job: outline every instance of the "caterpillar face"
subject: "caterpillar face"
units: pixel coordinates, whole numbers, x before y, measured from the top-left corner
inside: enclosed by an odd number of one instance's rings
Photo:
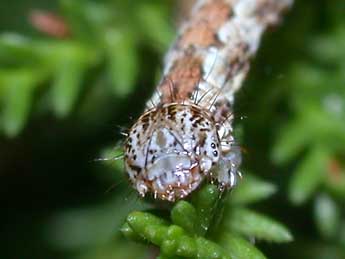
[[[126,141],[125,150],[125,164],[130,180],[139,193],[143,196],[148,192],[153,193],[155,197],[165,200],[173,201],[177,199],[183,198],[196,189],[217,163],[221,157],[221,144],[211,112],[193,104],[169,103],[150,110],[143,114],[133,126]]]

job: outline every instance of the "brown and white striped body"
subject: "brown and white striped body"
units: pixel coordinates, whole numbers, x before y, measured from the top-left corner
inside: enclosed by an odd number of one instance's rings
[[[260,43],[261,37],[266,28],[279,22],[282,11],[292,4],[292,0],[198,0],[188,21],[182,25],[177,40],[168,53],[165,60],[164,76],[146,110],[131,129],[125,147],[125,164],[132,183],[142,196],[149,192],[153,193],[155,197],[171,201],[184,197],[198,187],[204,178],[209,178],[223,189],[235,186],[241,159],[240,151],[235,145],[232,133],[232,108],[234,104],[234,94],[241,86],[249,70],[250,59],[254,56]]]

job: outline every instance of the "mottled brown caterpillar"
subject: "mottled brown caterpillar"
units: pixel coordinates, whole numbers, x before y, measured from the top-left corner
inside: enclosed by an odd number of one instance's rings
[[[182,24],[177,40],[168,52],[165,61],[164,75],[151,101],[147,103],[147,109],[131,128],[125,144],[125,164],[130,180],[141,196],[152,192],[155,198],[172,201],[186,197],[206,178],[217,184],[221,190],[235,186],[239,173],[238,168],[241,162],[241,154],[235,143],[232,124],[233,118],[234,93],[240,88],[249,70],[249,61],[256,53],[263,33],[267,27],[275,25],[280,21],[282,12],[292,4],[292,0],[198,0],[188,20]]]

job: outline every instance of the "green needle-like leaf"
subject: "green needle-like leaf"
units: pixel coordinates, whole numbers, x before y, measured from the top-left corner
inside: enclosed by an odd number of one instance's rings
[[[124,228],[127,233],[130,233],[127,228],[130,227],[135,232],[143,238],[160,247],[163,255],[169,258],[175,256],[180,256],[184,258],[209,259],[230,259],[230,257],[226,255],[225,251],[217,244],[202,237],[191,237],[180,227],[176,225],[167,226],[165,221],[147,212],[132,212],[127,219],[128,226],[125,225]],[[133,232],[129,235],[133,237]]]
[[[312,140],[312,136],[308,133],[309,131],[307,127],[311,125],[307,125],[299,120],[296,120],[289,123],[286,127],[282,129],[278,139],[273,149],[272,154],[272,160],[278,164],[282,164],[287,162],[292,159],[302,151],[310,142]]]
[[[189,203],[185,201],[179,201],[174,207],[171,212],[171,216],[173,223],[181,227],[191,234],[195,234],[197,232],[198,218],[196,209]]]
[[[234,190],[229,197],[229,201],[231,204],[242,205],[256,202],[269,197],[277,190],[274,185],[270,183],[262,181],[255,177],[246,174],[244,178]]]
[[[223,233],[221,236],[220,241],[221,244],[226,250],[233,259],[265,259],[266,257],[253,245],[249,242],[243,238],[237,235],[227,233]]]
[[[65,49],[69,54],[58,59],[57,64],[57,72],[55,77],[55,81],[52,87],[52,95],[53,107],[58,117],[65,117],[72,109],[80,92],[82,83],[82,78],[84,74],[86,67],[86,62],[85,57],[81,54],[79,49]],[[69,48],[68,46],[65,48]]]
[[[145,36],[146,36],[155,44],[161,49],[165,49],[170,43],[173,38],[174,34],[171,27],[168,23],[166,18],[164,12],[157,10],[157,5],[152,4],[150,5],[147,4],[143,5],[139,3],[136,7],[137,11],[137,22],[139,27],[139,31],[142,31]]]
[[[40,79],[39,73],[35,71],[25,70],[20,70],[16,71],[7,72],[3,71],[0,75],[0,83],[4,89],[2,89],[2,97],[4,104],[4,108],[2,116],[3,128],[5,132],[8,136],[12,137],[16,135],[21,131],[25,124],[27,120],[28,115],[30,111],[33,93],[36,85]]]
[[[314,213],[317,226],[322,235],[326,238],[330,238],[335,236],[338,231],[340,224],[340,212],[334,200],[326,194],[320,194],[315,201]]]
[[[233,209],[227,219],[226,224],[231,231],[235,231],[244,235],[248,237],[253,237],[264,240],[272,242],[287,242],[292,241],[293,237],[287,228],[281,224],[270,218],[247,209],[237,208],[233,208]]]
[[[127,238],[137,242],[145,242],[145,239],[143,238],[131,228],[129,224],[127,222],[125,223],[124,223],[120,230],[123,235]]]
[[[130,227],[137,233],[142,237],[148,240],[154,244],[156,245],[160,245],[163,241],[168,228],[163,220],[149,213],[139,212],[132,212],[127,218],[127,222]]]
[[[10,64],[14,64],[37,65],[39,58],[37,51],[37,46],[33,40],[29,38],[19,34],[11,33],[5,33],[0,36],[0,59],[1,63]]]
[[[198,233],[201,235],[205,235],[209,228],[209,226],[216,212],[218,206],[218,202],[220,201],[221,194],[219,190],[215,185],[210,184],[205,186],[196,193],[195,194],[192,199],[192,203],[195,207],[197,211],[198,216],[199,228]]]
[[[310,197],[325,178],[326,173],[326,169],[329,158],[327,151],[320,147],[314,147],[309,153],[300,164],[295,173],[293,177],[290,185],[289,194],[291,201],[296,204],[300,204],[303,203]]]
[[[108,30],[105,36],[105,46],[109,64],[109,71],[113,90],[116,95],[125,96],[132,90],[135,81],[137,76],[138,70],[138,65],[137,56],[135,44],[135,38],[130,33],[118,30]]]

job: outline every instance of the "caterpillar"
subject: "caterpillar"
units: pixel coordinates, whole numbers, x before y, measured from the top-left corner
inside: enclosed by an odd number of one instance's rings
[[[241,163],[241,153],[233,135],[233,109],[235,101],[234,95],[241,86],[249,70],[251,59],[257,51],[263,34],[266,29],[279,23],[283,12],[292,4],[292,0],[198,0],[195,5],[188,20],[181,25],[177,38],[166,55],[163,76],[151,100],[147,104],[147,108],[130,129],[124,147],[125,166],[132,184],[142,197],[151,192],[156,199],[172,201],[185,198],[207,178],[224,190],[235,186],[239,175],[238,169]]]

